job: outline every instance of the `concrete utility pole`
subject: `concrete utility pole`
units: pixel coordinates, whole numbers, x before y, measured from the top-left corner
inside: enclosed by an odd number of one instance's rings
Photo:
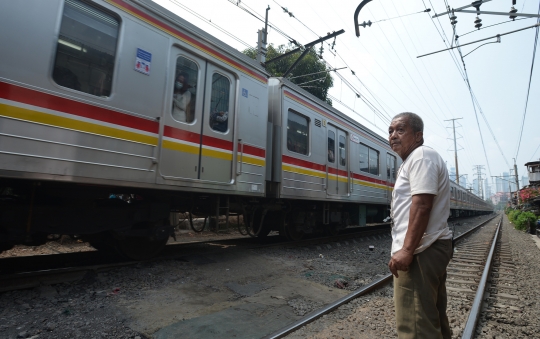
[[[258,31],[258,42],[257,61],[263,65],[266,61],[267,49],[268,23],[268,12],[270,9],[269,5],[266,10],[265,25],[264,29]]]
[[[518,175],[518,171],[515,158],[513,158],[514,160],[514,170],[516,186],[516,193],[518,205],[520,204],[519,189],[520,191],[519,184]]]
[[[459,120],[464,118],[456,118],[452,119],[444,120],[445,121],[452,121],[453,127],[454,145],[455,159],[456,177],[456,182],[459,186],[459,172],[458,165],[457,150],[457,146],[455,128],[455,120]]]

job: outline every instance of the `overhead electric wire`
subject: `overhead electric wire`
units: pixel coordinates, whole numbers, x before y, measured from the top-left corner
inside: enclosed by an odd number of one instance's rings
[[[405,71],[420,94],[424,102],[428,107],[431,112],[435,112],[434,111],[429,102],[423,94],[422,92],[416,83],[403,62],[394,48],[393,45],[388,38],[384,30],[380,29],[380,31],[383,35],[390,46],[392,50],[397,57],[399,61],[403,67]],[[435,116],[436,120],[436,122],[438,122],[443,129],[445,127],[444,126],[440,120]],[[404,46],[403,42],[399,36],[399,33],[396,32],[398,36],[398,37]],[[417,68],[413,61],[414,68],[419,72]],[[425,81],[423,78],[420,73],[421,78],[425,85]],[[372,15],[373,15],[369,9],[368,8],[368,12]],[[407,50],[407,54],[408,54],[410,59],[413,60],[412,59],[409,54]],[[391,22],[393,28],[395,29],[395,28]]]
[[[480,126],[477,112],[476,107],[474,100],[474,96],[472,91],[465,64],[465,62],[462,55],[461,48],[459,47],[459,43],[457,40],[456,42],[458,45],[458,51],[461,57],[462,62],[465,75],[466,83],[467,83],[471,98],[476,119],[479,132],[486,161],[489,173],[491,174],[490,166],[483,138],[482,132]]]
[[[508,162],[506,156],[505,156],[495,135],[492,130],[488,121],[482,110],[480,105],[468,80],[468,78],[457,62],[455,58],[455,54],[452,54],[453,50],[448,50],[457,68],[473,98],[473,99],[477,106],[496,144],[503,158],[508,166]],[[448,45],[443,37],[439,31],[433,20],[430,16],[438,32],[447,48]],[[439,17],[436,17],[440,25],[444,33],[444,29],[440,23]],[[428,0],[431,5],[433,10],[435,10],[430,0]],[[445,3],[448,9],[449,8],[448,4],[445,0]],[[480,127],[478,126],[480,134],[481,134]]]
[[[379,127],[374,124],[374,123],[370,121],[358,112],[349,106],[347,105],[337,98],[331,95],[328,95],[329,98],[337,102],[351,111],[356,114],[361,118],[365,120],[379,130],[384,134],[387,134],[387,131],[385,131]],[[369,105],[367,106],[371,108]]]
[[[232,0],[226,0],[230,3],[234,5],[252,16],[258,20],[264,23],[265,23],[265,18],[258,14],[252,9],[247,5],[241,3],[240,1],[236,2]],[[292,43],[296,45],[300,45],[299,44],[296,40],[274,25],[269,21],[268,26],[275,30],[278,33],[287,39]]]
[[[236,36],[229,32],[224,29],[209,19],[204,18],[203,16],[186,6],[180,3],[176,0],[168,0],[187,11],[198,18],[204,21],[212,26],[245,46],[249,49],[252,50],[256,50],[254,47],[250,45],[246,42],[236,37]]]
[[[519,153],[523,132],[524,126],[527,110],[528,104],[531,85],[534,66],[536,50],[537,48],[539,32],[539,26],[537,26],[535,36],[533,48],[533,52],[529,78],[528,87],[522,121],[517,149],[515,157],[517,159]],[[538,14],[540,15],[540,1],[539,3]],[[540,24],[540,17],[537,19],[537,23]]]
[[[540,143],[539,145],[533,154],[534,155],[530,158],[533,159],[534,159],[534,157],[539,149],[540,149]]]
[[[490,25],[486,26],[482,26],[481,28],[470,31],[466,33],[460,34],[460,37],[462,37],[466,35],[480,31],[487,28],[503,24],[507,23],[511,23],[517,21],[529,19],[533,19],[529,17],[525,17],[527,18],[522,18],[516,19],[512,21],[505,21]]]
[[[426,71],[429,78],[430,79],[433,86],[439,95],[439,96],[442,100],[444,103],[444,100],[442,96],[438,90],[438,87],[432,78],[430,73],[427,68],[424,62],[424,60],[420,60],[422,65]],[[418,51],[414,42],[407,28],[402,19],[400,19],[401,24],[402,24],[409,39],[412,45],[416,52],[418,52]],[[446,118],[446,116],[440,106],[438,101],[433,94],[429,89],[426,82],[423,80],[430,94],[435,101],[436,104],[445,118]],[[391,2],[397,14],[398,13],[399,13],[396,6],[395,6],[394,2]],[[446,108],[451,115],[453,116],[447,105],[446,104]],[[421,76],[423,78],[419,70],[417,69],[418,72]],[[386,11],[383,6],[383,8],[384,9],[386,14]],[[396,28],[393,25],[394,29]]]
[[[390,122],[391,117],[386,111],[383,106],[378,100],[374,94],[362,83],[364,87],[370,94],[373,98],[379,105],[381,107],[382,111],[377,108],[366,98],[362,94],[362,99],[365,103],[367,101],[371,105],[372,109],[379,118],[384,122]],[[276,1],[273,1],[285,11],[290,17],[295,19],[316,36],[321,37],[315,31],[305,24],[291,12]],[[342,74],[336,73],[337,76],[353,91],[356,96],[361,96],[360,91],[353,86]],[[343,58],[335,50],[335,52],[348,68],[350,68]],[[323,58],[323,61],[331,68],[333,68],[328,61]],[[331,48],[329,43],[325,43],[330,47]],[[352,70],[352,74],[356,76]]]

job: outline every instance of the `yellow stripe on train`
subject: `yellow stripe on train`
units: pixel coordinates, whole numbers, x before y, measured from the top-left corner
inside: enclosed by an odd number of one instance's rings
[[[146,144],[153,146],[157,146],[158,142],[158,138],[128,131],[118,129],[97,124],[63,117],[24,108],[0,103],[0,116],[8,117],[24,121],[72,130],[94,134]]]

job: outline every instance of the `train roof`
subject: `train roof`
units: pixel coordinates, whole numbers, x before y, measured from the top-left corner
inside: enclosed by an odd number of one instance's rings
[[[241,52],[223,42],[215,37],[168,10],[154,2],[150,0],[126,0],[124,1],[139,5],[161,19],[178,26],[208,43],[227,53],[229,55],[250,66],[269,77],[270,75],[268,71],[260,65],[260,63]]]
[[[364,132],[377,139],[382,143],[387,144],[388,140],[375,133],[370,129],[356,120],[353,119],[322,100],[313,95],[304,89],[293,83],[289,80],[285,78],[281,77],[273,77],[279,80],[282,84],[313,101],[328,111],[332,112],[332,113],[351,124],[360,129]]]

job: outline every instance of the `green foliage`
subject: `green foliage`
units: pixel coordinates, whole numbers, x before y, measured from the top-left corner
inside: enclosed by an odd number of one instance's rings
[[[327,97],[329,88],[333,87],[333,80],[329,73],[322,73],[299,77],[298,76],[320,72],[328,70],[325,64],[319,57],[312,47],[308,53],[296,66],[288,76],[287,78],[296,77],[290,81],[298,85],[305,83],[301,87],[318,98],[332,105],[332,101]],[[274,77],[281,77],[300,56],[300,51],[277,61],[268,64],[267,69]],[[267,48],[267,55],[266,60],[268,61],[297,47],[291,45],[287,46],[281,45],[276,48],[272,43]],[[253,49],[247,49],[242,52],[255,60],[257,51]],[[320,79],[320,81],[309,82],[309,81]]]
[[[507,216],[512,210],[513,212],[513,210],[511,207],[507,206],[504,211]]]
[[[535,225],[536,223],[537,218],[535,214],[527,211],[528,212],[523,212],[518,215],[515,222],[514,221],[515,227],[516,229],[521,230],[527,230],[529,227],[529,225]]]
[[[518,217],[521,212],[522,211],[512,209],[508,214],[508,217],[509,221],[515,224]]]

